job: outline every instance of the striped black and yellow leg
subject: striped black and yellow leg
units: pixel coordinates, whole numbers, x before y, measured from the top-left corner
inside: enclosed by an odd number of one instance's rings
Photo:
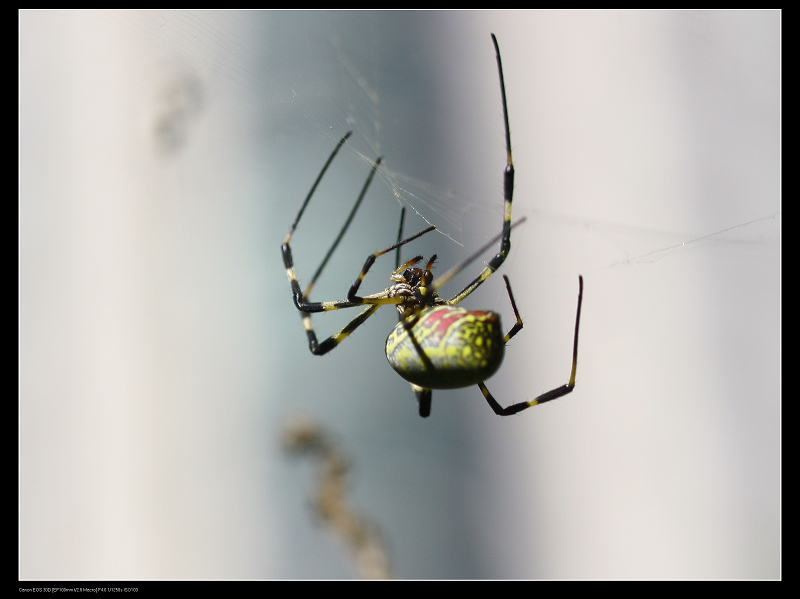
[[[505,282],[516,321],[511,330],[504,336],[504,343],[506,343],[518,333],[523,327],[523,322],[520,316],[511,288],[509,279],[506,275],[502,275]]]
[[[372,304],[365,308],[362,312],[346,325],[338,332],[319,343],[311,323],[311,314],[302,314],[302,322],[307,334],[309,349],[313,355],[324,355],[333,349],[353,332],[358,327],[370,317],[381,306]]]
[[[573,352],[571,371],[569,382],[562,386],[547,392],[529,401],[517,403],[505,408],[499,405],[493,397],[484,383],[477,384],[490,406],[497,415],[504,416],[512,415],[531,407],[557,399],[566,395],[572,392],[575,386],[577,363],[578,341],[579,328],[583,293],[583,279],[579,276],[579,293],[574,333]],[[509,335],[516,334],[513,328]],[[511,338],[507,334],[506,338]]]
[[[352,130],[343,136],[334,148],[314,182],[302,205],[285,238],[282,247],[288,245],[295,230],[305,210],[327,170],[335,157],[348,138],[352,135]]]
[[[485,281],[502,265],[512,247],[510,241],[513,193],[514,189],[514,170],[511,146],[509,120],[503,72],[499,48],[496,38],[492,33],[492,38],[495,48],[500,82],[506,141],[507,157],[507,165],[504,171],[504,214],[502,234],[499,251],[476,278],[461,291],[447,302],[451,305],[456,305],[465,299]]]

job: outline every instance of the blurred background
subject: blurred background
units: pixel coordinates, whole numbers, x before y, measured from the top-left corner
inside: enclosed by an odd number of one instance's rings
[[[313,514],[314,465],[284,454],[280,443],[286,422],[303,415],[332,431],[351,462],[350,498],[385,534],[397,578],[780,578],[780,431],[780,105],[781,13],[776,11],[674,12],[335,12],[21,11],[19,19],[19,572],[21,579],[176,579],[347,578],[359,576],[342,544]],[[401,204],[409,208],[407,232],[435,223],[440,229],[406,249],[407,255],[439,253],[439,273],[500,232],[505,151],[499,87],[490,31],[497,35],[503,57],[516,171],[515,217],[526,216],[502,271],[510,277],[526,328],[508,345],[503,368],[486,384],[502,405],[517,403],[568,381],[579,273],[585,280],[577,388],[563,399],[508,418],[495,417],[477,388],[434,393],[432,417],[420,420],[410,387],[387,366],[382,346],[397,314],[385,308],[327,357],[311,356],[290,293],[278,247],[312,182],[339,137],[351,129],[355,134],[331,168],[291,243],[299,279],[308,282],[378,155],[385,164],[340,249],[312,294],[315,301],[342,299],[368,254],[394,243]],[[469,308],[501,311],[507,328],[514,321],[499,275],[464,302]],[[368,293],[385,288],[393,259],[377,262],[363,286]],[[328,336],[356,313],[315,316],[317,331]]]

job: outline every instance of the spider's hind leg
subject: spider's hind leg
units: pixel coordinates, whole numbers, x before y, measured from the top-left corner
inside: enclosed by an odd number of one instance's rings
[[[411,386],[417,398],[419,405],[419,415],[424,418],[427,418],[431,412],[432,394],[432,390],[418,386],[412,383]]]
[[[570,376],[568,383],[542,394],[531,400],[518,403],[505,408],[499,405],[483,382],[478,383],[479,388],[496,415],[507,416],[515,414],[528,408],[560,398],[572,392],[575,386],[576,379],[578,340],[583,293],[583,278],[579,275],[579,290],[574,333],[572,361]],[[505,337],[506,342],[522,328],[522,322],[517,311],[507,278],[506,278],[509,294],[517,319],[517,323]]]

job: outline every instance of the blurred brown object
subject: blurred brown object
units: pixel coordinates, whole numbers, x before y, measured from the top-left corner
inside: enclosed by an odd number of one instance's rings
[[[348,499],[347,480],[351,464],[340,448],[333,435],[316,422],[307,418],[297,417],[285,425],[283,433],[283,448],[289,455],[308,455],[319,463],[317,488],[313,502],[314,510],[328,528],[343,541],[355,564],[356,569],[361,577],[372,579],[388,579],[393,578],[385,538],[378,525],[366,516],[353,508]]]

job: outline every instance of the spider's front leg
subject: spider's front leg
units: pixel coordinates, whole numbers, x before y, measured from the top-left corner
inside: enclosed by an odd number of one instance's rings
[[[350,136],[349,132],[339,140],[314,182],[289,230],[281,246],[283,262],[292,291],[293,302],[301,314],[302,323],[307,335],[310,351],[315,355],[324,355],[335,347],[364,322],[382,305],[399,303],[400,299],[389,298],[385,292],[362,298],[355,295],[367,272],[377,257],[406,243],[434,229],[432,227],[379,253],[371,255],[348,294],[348,299],[344,301],[322,302],[308,302],[310,292],[350,225],[370,185],[381,162],[381,157],[376,160],[344,224],[304,292],[297,279],[290,243],[293,235],[304,212],[324,175],[335,157]],[[369,305],[342,329],[320,343],[313,329],[311,318],[312,313],[360,306]]]
[[[388,248],[372,254],[368,257],[355,281],[348,291],[347,300],[323,302],[310,302],[306,300],[307,295],[302,292],[297,281],[290,276],[290,281],[292,281],[294,304],[303,313],[313,313],[353,307],[366,304],[374,305],[399,304],[404,300],[400,297],[392,297],[385,291],[363,297],[356,295],[361,284],[377,258],[434,230],[436,226],[432,226]],[[423,257],[419,256],[412,259],[409,263],[419,260]]]

